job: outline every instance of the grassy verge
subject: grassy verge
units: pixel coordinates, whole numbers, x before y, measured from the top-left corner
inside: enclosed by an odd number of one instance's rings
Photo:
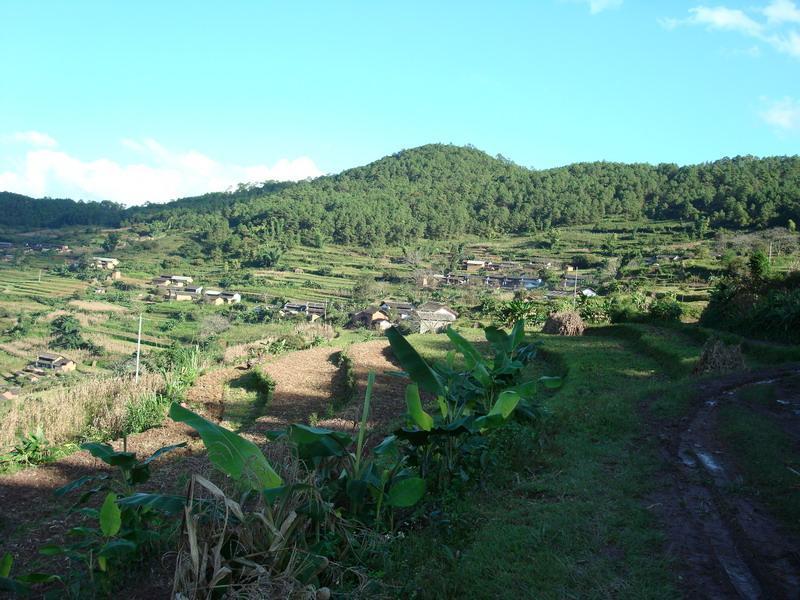
[[[556,369],[567,371],[565,386],[542,402],[550,415],[546,425],[519,425],[491,443],[487,459],[499,466],[499,474],[484,488],[446,498],[425,527],[394,545],[386,579],[396,587],[398,597],[421,598],[463,597],[468,598],[675,598],[677,594],[667,560],[660,548],[663,539],[651,514],[645,508],[643,498],[650,491],[658,463],[652,443],[641,435],[637,404],[652,391],[652,379],[665,381],[658,363],[615,335],[597,335],[577,339],[546,337],[544,343],[545,357],[557,359]]]

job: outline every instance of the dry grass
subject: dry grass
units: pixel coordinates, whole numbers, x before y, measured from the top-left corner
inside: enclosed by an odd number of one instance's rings
[[[134,353],[136,350],[136,343],[117,339],[109,335],[96,333],[97,334],[88,334],[85,337],[95,344],[101,347],[106,351],[110,353],[124,354],[128,355]]]
[[[164,383],[161,376],[153,373],[144,373],[138,383],[127,377],[99,378],[86,379],[74,384],[56,387],[31,397],[22,397],[11,402],[0,423],[0,449],[9,448],[14,444],[18,435],[41,427],[48,441],[58,444],[72,440],[89,430],[108,432],[117,432],[121,430],[128,403],[144,395],[155,393],[163,388]]]
[[[583,334],[586,327],[578,312],[568,311],[554,313],[549,316],[543,328],[542,332],[548,334],[570,336],[579,336]]]
[[[96,301],[72,300],[69,305],[84,311],[95,312],[113,312],[120,313],[129,312],[128,308],[108,303]]]
[[[260,357],[267,355],[267,346],[270,342],[275,340],[275,338],[267,338],[252,342],[228,346],[224,351],[223,356],[223,362],[226,364],[234,364],[241,363],[251,358]]]
[[[745,365],[744,358],[742,352],[741,345],[728,345],[717,339],[713,339],[706,342],[701,355],[693,371],[696,374],[721,373],[745,370]]]

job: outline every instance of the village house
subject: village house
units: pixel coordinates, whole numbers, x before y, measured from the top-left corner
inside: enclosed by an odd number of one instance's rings
[[[397,315],[397,318],[401,320],[406,319],[412,314],[414,307],[412,303],[406,302],[402,302],[391,300],[386,300],[380,305],[380,309],[388,316],[393,313]]]
[[[158,277],[154,277],[151,281],[151,285],[162,288],[170,286],[171,281],[168,277],[160,276]]]
[[[188,286],[183,288],[169,289],[168,299],[175,301],[190,301],[202,298],[202,293],[203,289],[202,286]]]
[[[581,294],[585,297],[596,297],[599,295],[593,289],[589,288],[584,288],[586,289],[581,290]]]
[[[574,274],[572,275],[564,275],[564,279],[562,281],[562,286],[566,289],[573,289],[578,286],[586,282],[586,277]]]
[[[163,274],[151,280],[154,285],[162,286],[183,287],[194,282],[192,276],[167,275]]]
[[[225,303],[222,297],[222,292],[218,290],[207,289],[203,296],[203,301],[209,304],[216,305],[221,305]]]
[[[467,272],[476,272],[483,269],[487,266],[487,261],[483,260],[470,259],[462,261],[462,265]]]
[[[36,361],[30,365],[32,368],[44,371],[44,372],[51,371],[58,373],[64,373],[73,371],[77,368],[75,362],[59,354],[43,353],[37,357]]]
[[[284,304],[281,313],[282,316],[302,314],[305,315],[312,321],[325,317],[327,313],[327,303],[308,301],[291,301]]]
[[[116,269],[119,264],[119,260],[114,258],[102,257],[92,257],[92,264],[95,268],[100,269],[112,270]]]
[[[442,331],[452,324],[458,317],[457,313],[445,305],[437,302],[426,302],[415,309],[411,317],[419,327],[419,333],[438,332]]]
[[[122,276],[122,272],[118,269],[113,271],[108,275],[107,279],[110,280],[114,281],[121,280]]]
[[[0,394],[0,398],[7,400],[12,400],[18,397],[20,393],[20,388],[16,387],[15,388],[11,388],[3,390]]]
[[[234,292],[226,292],[224,291],[207,289],[204,293],[203,300],[208,303],[215,305],[235,304],[241,302],[241,294]]]
[[[241,302],[242,298],[240,293],[236,292],[228,292],[222,291],[221,296],[225,304],[236,304]]]
[[[351,319],[350,324],[351,327],[362,327],[381,330],[388,329],[391,325],[388,315],[382,311],[378,306],[371,306],[354,314]]]

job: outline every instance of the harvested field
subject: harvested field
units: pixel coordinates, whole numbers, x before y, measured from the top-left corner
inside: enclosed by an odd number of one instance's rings
[[[341,413],[336,421],[347,423],[352,427],[359,419],[369,371],[375,372],[375,380],[368,423],[371,430],[385,431],[398,417],[405,413],[405,390],[408,380],[388,374],[401,368],[392,362],[389,343],[384,339],[351,345],[346,351],[353,360],[357,383],[353,401]]]
[[[329,347],[320,347],[292,353],[263,364],[262,369],[275,381],[276,385],[272,400],[265,410],[265,415],[256,420],[255,428],[260,431],[280,428],[294,422],[307,422],[310,415],[315,412],[321,419],[332,412],[332,391],[339,368],[333,363],[337,350]]]
[[[218,421],[223,418],[225,385],[231,380],[241,375],[242,369],[231,367],[211,370],[197,378],[194,384],[186,391],[186,400],[190,405],[201,406],[208,416]]]
[[[108,303],[96,301],[73,300],[68,303],[69,305],[85,311],[94,312],[114,312],[121,313],[128,312],[128,309],[124,307]]]

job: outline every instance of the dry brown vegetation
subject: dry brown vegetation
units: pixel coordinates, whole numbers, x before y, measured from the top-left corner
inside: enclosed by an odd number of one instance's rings
[[[696,374],[720,373],[743,370],[745,366],[744,358],[742,352],[741,345],[728,345],[717,339],[713,339],[706,342],[701,355],[693,371]]]
[[[0,423],[0,449],[10,448],[15,443],[17,436],[41,428],[49,442],[57,444],[72,440],[88,430],[108,432],[117,432],[121,430],[127,406],[130,402],[147,394],[157,393],[164,386],[163,378],[158,374],[144,373],[137,384],[129,377],[91,378],[72,384],[57,387],[33,396],[28,396],[11,401]]]
[[[545,323],[542,332],[548,334],[570,336],[579,336],[584,333],[586,326],[579,314],[572,311],[555,312],[550,315]]]

